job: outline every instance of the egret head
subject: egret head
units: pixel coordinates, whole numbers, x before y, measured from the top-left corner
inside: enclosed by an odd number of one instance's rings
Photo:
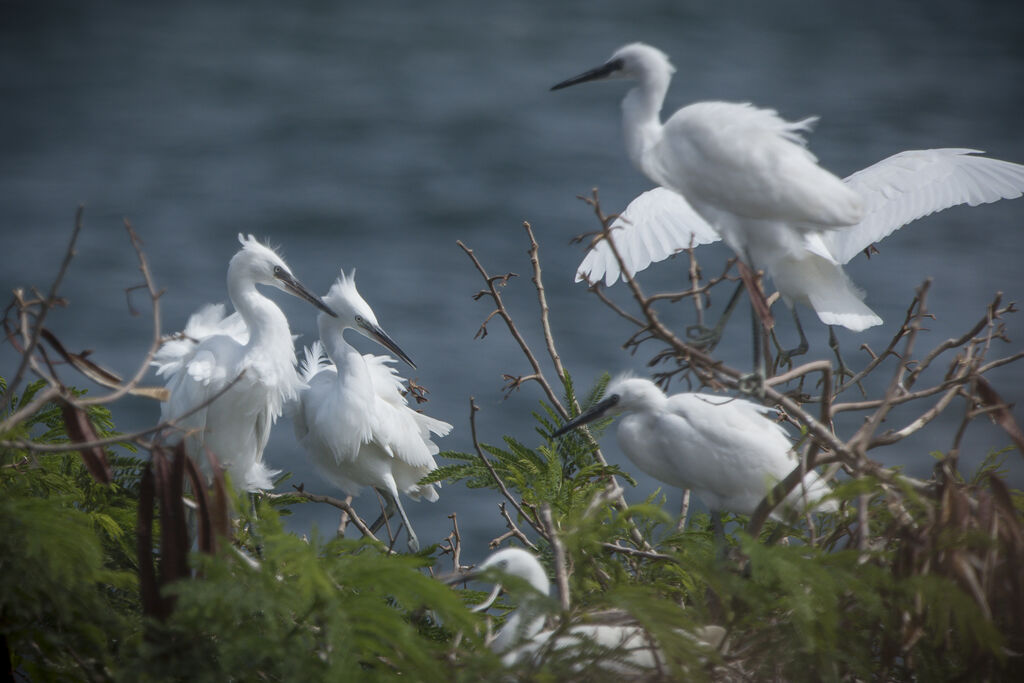
[[[247,282],[273,286],[309,302],[331,316],[336,315],[321,299],[309,291],[293,274],[282,258],[271,248],[261,243],[252,235],[246,236],[240,233],[238,237],[242,247],[232,258],[229,264],[228,273],[229,289],[234,283]]]
[[[527,583],[538,592],[546,596],[549,590],[549,580],[543,567],[534,554],[519,548],[505,548],[494,553],[473,569],[467,572],[454,574],[446,578],[447,583],[460,583],[484,577],[490,577],[496,581],[494,589],[486,600],[472,609],[476,611],[480,611],[490,606],[496,598],[502,587],[500,580],[502,575],[509,576]]]
[[[551,91],[593,80],[622,79],[646,80],[657,76],[666,80],[676,71],[666,55],[658,49],[646,44],[638,42],[626,45],[616,50],[608,61],[597,67],[552,86]]]
[[[337,313],[336,321],[320,315],[321,337],[325,332],[325,326],[334,326],[339,334],[345,328],[353,329],[368,338],[382,345],[412,367],[417,366],[384,331],[379,324],[373,311],[357,290],[355,282],[355,269],[347,276],[343,270],[323,300]]]
[[[618,378],[608,385],[604,398],[589,409],[568,422],[551,435],[558,437],[579,426],[604,417],[613,417],[622,413],[639,411],[648,408],[655,408],[666,400],[664,392],[653,382],[646,379],[626,375]]]

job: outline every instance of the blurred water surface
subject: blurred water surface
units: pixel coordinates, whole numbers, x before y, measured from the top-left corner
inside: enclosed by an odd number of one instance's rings
[[[71,305],[51,316],[50,325],[71,348],[95,348],[95,359],[125,373],[135,369],[153,333],[146,316],[132,317],[124,291],[141,280],[121,222],[127,217],[141,235],[162,299],[164,329],[177,330],[201,302],[226,300],[225,269],[241,231],[278,243],[299,277],[317,291],[326,291],[340,268],[358,267],[360,287],[385,327],[421,367],[413,375],[432,392],[425,410],[456,425],[441,448],[469,452],[469,400],[476,397],[480,440],[495,444],[507,433],[536,444],[531,415],[542,395],[532,385],[504,400],[501,374],[528,375],[530,368],[497,320],[485,340],[472,338],[492,307],[471,298],[484,284],[455,240],[471,246],[491,273],[519,272],[503,293],[538,355],[543,352],[522,222],[529,221],[537,232],[555,334],[564,360],[582,387],[605,371],[644,370],[645,357],[629,357],[620,347],[631,330],[571,279],[582,252],[567,241],[597,224],[576,196],[598,186],[606,210],[618,209],[649,185],[627,162],[618,125],[622,83],[596,84],[550,94],[549,85],[599,63],[622,43],[641,39],[667,51],[678,69],[665,112],[699,99],[725,99],[771,106],[790,119],[821,115],[809,144],[826,167],[843,176],[900,150],[963,145],[1023,163],[1024,10],[1019,2],[839,3],[566,2],[476,3],[466,1],[178,3],[36,3],[0,2],[0,233],[4,250],[1,288],[50,285],[78,206],[85,204],[85,228],[63,291]],[[929,306],[937,318],[919,348],[964,331],[998,290],[1012,300],[1023,295],[1024,200],[945,212],[893,235],[871,261],[858,257],[848,271],[868,292],[867,302],[890,324],[840,339],[853,359],[859,343],[883,347],[922,279],[934,277]],[[421,540],[443,539],[456,511],[470,557],[483,555],[487,540],[504,530],[492,493],[448,485],[439,503],[411,505]],[[954,408],[949,419],[922,437],[875,454],[924,475],[932,464],[926,452],[948,446],[960,414]],[[282,420],[266,453],[271,465],[290,470],[312,490],[323,490]],[[297,532],[332,531],[336,517],[330,507],[301,505],[289,523]],[[731,324],[721,354],[729,363],[750,363],[746,313]],[[153,403],[124,400],[114,416],[125,430],[154,422],[159,412]],[[316,336],[314,311],[300,301],[277,297],[305,344]],[[968,432],[968,461],[1008,441],[998,429],[979,423]],[[648,290],[677,286],[685,275],[680,263],[664,263],[642,274]],[[1023,398],[1024,368],[1000,371],[995,387],[1011,402]],[[709,274],[729,254],[711,246],[699,254]],[[1024,320],[1009,320],[1010,351],[1020,347]],[[815,354],[827,354],[822,327],[809,324]],[[642,476],[628,499],[644,498],[656,485]],[[605,449],[611,460],[632,469],[608,437]],[[680,328],[693,321],[682,311],[670,322]],[[11,350],[3,347],[4,368],[12,368]],[[1014,484],[1023,486],[1015,453]],[[369,493],[361,505],[373,517]]]

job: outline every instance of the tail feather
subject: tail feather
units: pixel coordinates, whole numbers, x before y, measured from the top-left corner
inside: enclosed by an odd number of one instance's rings
[[[882,319],[863,302],[863,292],[855,286],[839,265],[814,254],[807,254],[801,259],[786,259],[775,267],[771,275],[774,283],[790,303],[801,303],[812,308],[824,324],[838,325],[857,332],[882,323]]]
[[[245,487],[247,491],[268,490],[273,488],[273,478],[282,472],[281,471],[268,468],[263,462],[256,462],[250,468],[245,476]]]

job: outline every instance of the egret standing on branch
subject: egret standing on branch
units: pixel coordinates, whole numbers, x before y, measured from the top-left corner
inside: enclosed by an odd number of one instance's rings
[[[420,545],[399,497],[400,493],[434,502],[439,498],[434,485],[420,485],[419,481],[437,467],[433,457],[439,450],[430,435],[445,436],[452,426],[408,408],[398,373],[387,364],[395,361],[389,356],[363,355],[343,339],[344,330],[351,329],[381,344],[412,367],[414,363],[381,328],[372,310],[356,289],[354,274],[346,276],[343,271],[324,299],[338,317],[318,315],[320,342],[306,350],[302,371],[309,388],[301,393],[293,418],[296,436],[311,457],[318,470],[328,481],[354,496],[362,486],[372,486],[387,501],[387,509],[370,530],[375,532],[396,509],[407,529],[410,550],[417,551]]]
[[[1024,165],[980,156],[981,151],[966,149],[931,149],[900,152],[847,177],[843,181],[861,196],[866,209],[863,219],[855,225],[829,231],[822,236],[826,252],[803,254],[804,260],[833,262],[838,270],[857,255],[905,225],[936,212],[961,204],[976,205],[1020,197],[1024,191]],[[629,275],[633,276],[654,262],[659,262],[685,249],[717,241],[721,237],[677,192],[663,188],[655,188],[636,197],[610,226],[615,244]],[[803,277],[801,269],[787,269],[785,256],[778,259],[764,259],[780,293],[789,304],[800,302],[816,310],[826,308],[818,302],[815,281]],[[576,280],[594,283],[603,279],[608,287],[618,280],[621,268],[606,240],[594,244],[577,270]]]
[[[932,150],[903,153],[841,181],[818,165],[802,137],[816,118],[787,123],[773,110],[726,102],[702,102],[683,107],[662,124],[660,113],[674,69],[664,53],[640,42],[619,48],[605,64],[553,86],[553,90],[592,80],[621,78],[639,81],[622,99],[623,122],[627,152],[634,165],[652,181],[680,195],[689,210],[680,220],[691,223],[696,243],[712,241],[702,223],[710,225],[748,267],[765,271],[785,298],[810,305],[824,323],[859,331],[881,323],[881,319],[862,302],[863,297],[840,266],[864,247],[915,218],[960,203],[976,204],[1020,196],[1024,181],[1024,168],[1014,164],[964,155],[971,150]],[[637,268],[664,254],[664,245],[633,252],[633,246],[665,233],[654,225],[650,231],[625,238],[626,267]],[[755,296],[749,272],[741,268],[754,302]],[[647,205],[666,196],[662,193],[646,198]],[[645,206],[637,206],[634,214],[642,219]]]
[[[704,393],[680,393],[668,397],[655,383],[645,378],[624,377],[609,384],[604,399],[556,431],[553,438],[598,418],[626,414],[618,423],[617,435],[621,449],[638,468],[650,476],[668,485],[693,491],[709,509],[717,531],[721,531],[720,512],[724,510],[751,515],[771,488],[796,468],[799,462],[791,450],[792,446],[781,426],[766,416],[771,409],[743,399]],[[829,512],[838,509],[834,501],[819,502],[831,489],[813,472],[808,472],[803,481],[781,505],[801,513],[811,508]]]
[[[229,262],[227,281],[228,293],[237,314],[223,318],[223,307],[205,307],[191,317],[181,338],[167,342],[153,358],[158,375],[168,377],[169,400],[162,406],[162,419],[186,431],[186,452],[211,474],[207,451],[228,471],[235,486],[250,491],[271,488],[274,472],[266,467],[262,458],[271,427],[281,413],[286,401],[294,400],[303,384],[296,370],[296,361],[289,324],[281,309],[257,289],[257,285],[271,285],[308,301],[330,315],[335,314],[295,278],[281,257],[273,249],[240,234],[241,249]]]

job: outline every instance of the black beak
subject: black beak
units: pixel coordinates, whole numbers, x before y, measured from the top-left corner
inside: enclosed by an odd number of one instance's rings
[[[324,303],[321,298],[312,293],[299,281],[291,274],[282,269],[278,272],[275,272],[275,276],[281,283],[284,289],[290,293],[298,297],[307,301],[326,313],[334,317],[338,315]]]
[[[456,571],[445,574],[438,575],[436,579],[447,585],[455,585],[476,580],[484,573],[477,568],[461,572]]]
[[[602,417],[605,413],[619,402],[619,397],[616,393],[596,404],[589,410],[570,420],[552,434],[552,438],[556,438],[561,436],[581,425],[586,424]]]
[[[408,356],[380,327],[361,319],[358,323],[368,336],[376,341],[389,350],[414,369],[418,366],[412,361]]]
[[[623,63],[621,59],[616,59],[608,62],[603,65],[585,72],[579,75],[561,82],[551,87],[552,91],[589,81],[603,79],[608,77],[616,71],[622,69]]]

